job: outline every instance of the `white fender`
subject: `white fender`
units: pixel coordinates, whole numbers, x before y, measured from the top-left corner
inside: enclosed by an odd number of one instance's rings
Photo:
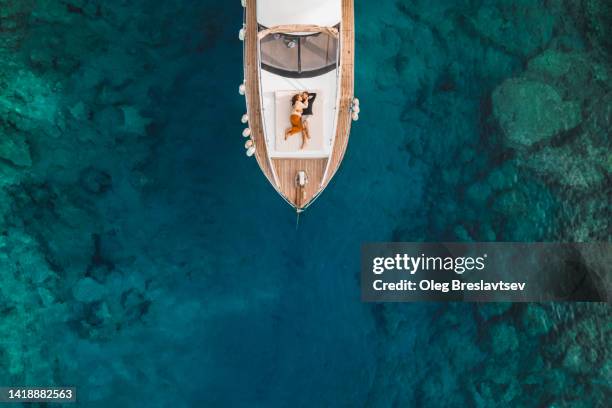
[[[244,125],[245,124],[248,122],[248,115],[246,114],[244,114],[241,119],[241,121]]]
[[[249,157],[253,156],[253,154],[254,154],[256,150],[254,146],[252,146],[246,151],[246,155]]]
[[[252,140],[250,139],[246,141],[245,145],[245,149],[248,149],[254,145]]]
[[[357,105],[353,107],[352,110],[353,112],[358,114],[360,113],[360,109],[359,105]]]
[[[352,115],[352,120],[354,121],[358,121],[359,117],[359,114],[357,112],[353,112]]]
[[[241,95],[245,95],[246,91],[246,86],[244,83],[239,86],[239,94]]]
[[[360,102],[358,98],[354,98],[353,101],[353,106],[359,106]]]
[[[251,129],[249,128],[245,128],[242,133],[243,137],[249,137],[251,134]]]
[[[244,9],[246,6],[246,0],[241,0],[241,4]]]
[[[238,38],[239,38],[240,41],[244,41],[245,39],[245,29],[244,27],[240,29]]]

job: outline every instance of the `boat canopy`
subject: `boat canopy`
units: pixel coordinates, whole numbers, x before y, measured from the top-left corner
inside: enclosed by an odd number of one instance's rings
[[[260,40],[261,64],[262,69],[287,78],[309,78],[319,76],[336,69],[338,58],[338,46],[339,36],[337,27],[324,27],[313,25],[284,25],[269,28],[261,27],[258,36]]]

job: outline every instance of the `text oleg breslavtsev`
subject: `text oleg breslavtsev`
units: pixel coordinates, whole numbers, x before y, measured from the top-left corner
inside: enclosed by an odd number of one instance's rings
[[[486,282],[482,280],[479,282],[463,282],[459,280],[453,280],[450,282],[437,282],[434,280],[421,280],[417,282],[406,280],[401,280],[397,282],[385,282],[381,280],[373,280],[373,289],[377,291],[437,291],[445,293],[452,291],[520,291],[524,290],[526,284],[524,283],[497,281],[499,282]]]

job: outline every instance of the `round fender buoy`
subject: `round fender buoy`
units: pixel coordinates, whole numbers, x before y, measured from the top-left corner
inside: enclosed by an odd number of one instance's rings
[[[352,116],[352,120],[354,121],[358,121],[359,117],[359,114],[357,112],[353,112]]]
[[[253,156],[253,154],[254,154],[256,150],[254,146],[252,146],[246,151],[246,155],[249,157]]]
[[[246,114],[244,114],[241,119],[241,121],[244,125],[245,124],[248,122],[248,115]]]
[[[249,137],[251,134],[251,129],[249,128],[245,128],[242,133],[243,137]]]
[[[352,110],[353,112],[358,114],[360,113],[360,109],[359,105],[355,105],[357,106],[354,106]]]
[[[244,41],[245,37],[245,29],[243,28],[241,28],[239,32],[239,39],[240,41]]]
[[[241,95],[245,95],[246,91],[246,87],[244,83],[239,86],[239,94]]]
[[[246,7],[246,0],[241,0],[241,4],[243,8]]]
[[[353,101],[353,105],[355,106],[359,106],[360,102],[358,98],[354,98]]]
[[[250,139],[246,141],[245,145],[245,149],[249,149],[250,147],[254,146],[254,144],[252,140]]]

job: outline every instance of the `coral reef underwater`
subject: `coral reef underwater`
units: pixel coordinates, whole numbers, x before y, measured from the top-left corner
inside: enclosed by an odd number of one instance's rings
[[[361,304],[357,274],[361,241],[610,241],[612,102],[612,6],[606,0],[558,0],[356,1],[357,44],[356,91],[362,101],[363,117],[353,130],[348,153],[338,177],[295,229],[295,217],[269,186],[253,161],[243,157],[240,121],[244,106],[235,89],[242,77],[241,44],[236,40],[242,12],[238,2],[121,0],[0,0],[0,385],[74,385],[81,406],[125,406],[413,406],[452,407],[475,406],[604,407],[612,382],[611,312],[606,304]]]

